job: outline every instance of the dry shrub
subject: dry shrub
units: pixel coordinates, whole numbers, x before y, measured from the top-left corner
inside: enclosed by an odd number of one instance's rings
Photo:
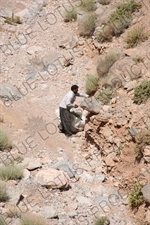
[[[89,13],[88,13],[84,16],[80,22],[81,23],[80,26],[80,30],[79,32],[80,36],[91,36],[93,33],[95,29],[96,15],[95,13],[91,12]]]

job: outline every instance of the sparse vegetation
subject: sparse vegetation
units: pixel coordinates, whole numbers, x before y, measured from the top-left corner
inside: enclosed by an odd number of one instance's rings
[[[4,202],[8,200],[9,198],[8,193],[7,195],[6,184],[4,182],[0,181],[0,202]]]
[[[105,216],[98,218],[94,224],[95,225],[109,225],[110,224],[110,220]]]
[[[143,42],[148,39],[149,35],[148,32],[144,31],[144,27],[142,26],[140,27],[136,27],[132,29],[134,30],[130,31],[130,32],[127,36],[125,42],[126,40],[127,46],[127,48],[131,48],[136,47],[139,43]]]
[[[132,191],[129,196],[129,201],[131,208],[137,208],[144,202],[144,198],[142,193],[141,190],[143,186],[144,185],[138,184],[136,185],[135,185],[133,190]]]
[[[145,103],[148,99],[149,97],[150,99],[150,81],[146,81],[146,80],[144,81],[138,86],[134,89],[134,95],[133,99],[134,103],[138,104]]]
[[[115,11],[111,14],[109,19],[105,26],[106,28],[98,34],[98,38],[97,36],[99,42],[110,41],[111,41],[113,36],[118,36],[123,33],[125,29],[129,27],[132,21],[132,13],[140,9],[141,8],[141,4],[139,3],[137,3],[133,0],[129,0],[126,2],[122,2],[124,3],[119,4]]]
[[[100,91],[97,97],[96,98],[104,104],[109,104],[110,100],[114,97],[114,93],[111,87],[107,87],[106,89]]]
[[[144,58],[140,56],[137,56],[133,58],[133,60],[136,64],[139,63],[143,63],[144,62]]]
[[[98,78],[92,75],[88,75],[86,78],[85,86],[86,90],[86,93],[90,95],[94,94],[96,91],[98,87]]]
[[[11,164],[6,166],[1,166],[0,169],[0,177],[1,179],[6,181],[9,180],[21,179],[23,176],[23,167],[21,166],[19,166]]]
[[[11,25],[22,24],[22,21],[21,21],[19,16],[16,16],[12,15],[12,17],[6,17],[5,21],[3,22],[10,24]]]
[[[96,9],[96,5],[94,0],[82,0],[82,2],[81,7],[85,10],[89,12],[97,10]]]
[[[138,134],[135,140],[136,141],[136,145],[134,150],[136,155],[136,161],[140,162],[141,158],[142,160],[143,154],[143,153],[145,145],[150,145],[150,130],[146,130]]]
[[[79,34],[80,32],[80,36],[91,36],[93,33],[95,29],[96,15],[94,12],[89,12],[91,13],[87,13],[83,18],[81,22],[81,28]]]
[[[106,76],[108,72],[111,67],[119,58],[119,54],[115,53],[117,52],[111,51],[110,52],[104,55],[99,56],[97,64],[97,72],[100,78]]]
[[[77,12],[75,8],[72,9],[72,8],[67,9],[69,10],[65,10],[64,17],[64,22],[66,22],[75,21],[77,18]]]
[[[101,43],[105,42],[106,41],[110,42],[112,40],[113,34],[113,28],[111,26],[107,25],[105,26],[104,26],[103,30],[98,33],[96,39],[97,37],[97,41]]]
[[[5,149],[12,148],[12,143],[8,134],[5,130],[1,128],[0,131],[0,150],[3,151]]]
[[[7,225],[3,217],[1,215],[0,218],[0,225]]]
[[[43,2],[42,7],[46,7],[47,5],[47,3],[45,2]]]
[[[106,5],[110,3],[112,1],[110,0],[98,0],[99,3],[103,5]]]
[[[40,217],[36,215],[29,213],[25,213],[27,214],[23,214],[21,218],[21,225],[46,225],[46,224],[43,218]]]

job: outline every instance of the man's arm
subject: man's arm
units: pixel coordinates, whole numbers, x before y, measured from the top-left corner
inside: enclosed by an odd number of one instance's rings
[[[89,96],[89,95],[82,93],[77,93],[76,96],[81,97],[83,97],[88,98]]]

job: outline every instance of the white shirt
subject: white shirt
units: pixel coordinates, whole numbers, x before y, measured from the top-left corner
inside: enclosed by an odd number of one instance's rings
[[[71,89],[64,97],[61,102],[60,105],[61,109],[62,108],[68,109],[67,108],[69,109],[74,107],[74,104],[73,103],[75,102],[76,96],[81,97],[89,97],[89,95],[81,93],[79,93],[75,94]]]

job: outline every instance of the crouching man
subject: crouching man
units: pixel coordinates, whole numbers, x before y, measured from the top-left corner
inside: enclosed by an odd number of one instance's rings
[[[60,128],[59,126],[60,132],[66,133],[64,134],[69,137],[70,136],[73,134],[71,130],[72,115],[71,114],[70,109],[79,107],[77,106],[79,105],[74,104],[75,100],[76,100],[76,96],[81,97],[89,97],[89,95],[81,93],[78,93],[78,88],[80,88],[76,85],[72,85],[74,86],[71,86],[71,90],[65,95],[61,102],[59,107],[59,111],[61,123]]]

